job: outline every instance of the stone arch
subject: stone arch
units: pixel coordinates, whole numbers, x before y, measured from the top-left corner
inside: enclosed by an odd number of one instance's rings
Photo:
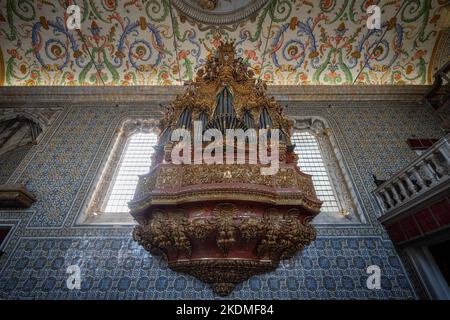
[[[126,148],[128,140],[133,134],[141,132],[148,133],[159,133],[158,125],[158,121],[154,119],[134,118],[127,117],[120,120],[109,147],[103,157],[103,161],[99,166],[97,175],[92,184],[89,192],[90,196],[88,197],[78,218],[76,223],[85,224],[130,224],[134,222],[130,214],[124,217],[123,215],[113,215],[108,213],[102,212],[102,208],[108,196],[108,192],[104,190],[110,190],[115,179],[115,175],[123,154]]]

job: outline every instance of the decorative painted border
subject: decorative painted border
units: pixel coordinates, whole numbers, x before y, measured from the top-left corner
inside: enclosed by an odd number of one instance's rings
[[[210,25],[226,25],[235,24],[243,21],[257,14],[257,13],[269,0],[255,0],[253,1],[243,8],[240,8],[239,10],[228,13],[219,13],[210,12],[196,8],[189,4],[187,4],[185,0],[173,0],[172,3],[174,6],[181,14],[186,16],[194,21]]]

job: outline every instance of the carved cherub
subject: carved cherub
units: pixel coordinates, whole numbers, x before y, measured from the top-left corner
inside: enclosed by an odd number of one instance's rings
[[[236,77],[237,81],[240,81],[248,79],[248,69],[247,65],[243,62],[243,58],[241,57],[240,57],[235,60],[234,67],[236,73]]]
[[[255,84],[256,92],[256,94],[259,96],[263,96],[265,93],[267,89],[267,85],[266,84],[263,80],[259,79],[258,78]]]
[[[214,57],[213,56],[211,53],[209,53],[206,60],[206,61],[203,72],[199,70],[199,71],[204,80],[208,80],[212,78],[213,72]]]
[[[163,130],[166,126],[170,124],[173,119],[174,115],[174,108],[172,104],[165,106],[166,111],[161,111],[162,115],[161,121],[159,123],[159,129]]]
[[[205,70],[203,68],[199,68],[197,71],[196,75],[197,79],[195,80],[203,80],[203,79],[205,75]]]
[[[196,88],[195,82],[194,82],[190,80],[184,83],[184,86],[187,87],[186,92],[186,93],[188,96],[192,96],[195,95],[195,86]]]
[[[282,105],[278,104],[276,104],[276,110],[278,114],[282,115],[284,111],[284,107]]]

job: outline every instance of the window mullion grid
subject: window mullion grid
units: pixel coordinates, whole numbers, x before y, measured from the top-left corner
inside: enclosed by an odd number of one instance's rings
[[[138,181],[138,176],[147,173],[151,164],[151,157],[154,151],[153,147],[156,143],[156,134],[152,133],[136,133],[131,136],[128,141],[119,167],[105,206],[104,212],[115,213],[119,213],[128,212],[128,207],[127,203],[132,200]]]
[[[302,132],[295,132],[292,137],[292,142],[296,145],[295,150],[299,158],[298,164],[301,170],[306,173],[312,175],[313,183],[315,187],[317,196],[323,203],[321,211],[326,212],[338,212],[339,210],[338,204],[325,166],[319,145],[316,138],[309,132],[304,131]]]

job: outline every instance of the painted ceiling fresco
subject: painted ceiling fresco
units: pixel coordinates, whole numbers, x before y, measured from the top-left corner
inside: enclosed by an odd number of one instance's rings
[[[0,85],[166,85],[179,84],[194,77],[196,68],[221,41],[234,41],[240,56],[254,69],[257,76],[274,85],[345,84],[426,84],[430,82],[429,66],[438,34],[440,11],[450,0],[261,0],[247,1],[223,0],[105,0],[0,0]],[[67,30],[65,9],[74,3],[81,8],[81,31]],[[369,30],[366,26],[367,16],[366,7],[377,4],[381,9],[381,30]],[[216,19],[218,23],[213,27],[207,23]]]

